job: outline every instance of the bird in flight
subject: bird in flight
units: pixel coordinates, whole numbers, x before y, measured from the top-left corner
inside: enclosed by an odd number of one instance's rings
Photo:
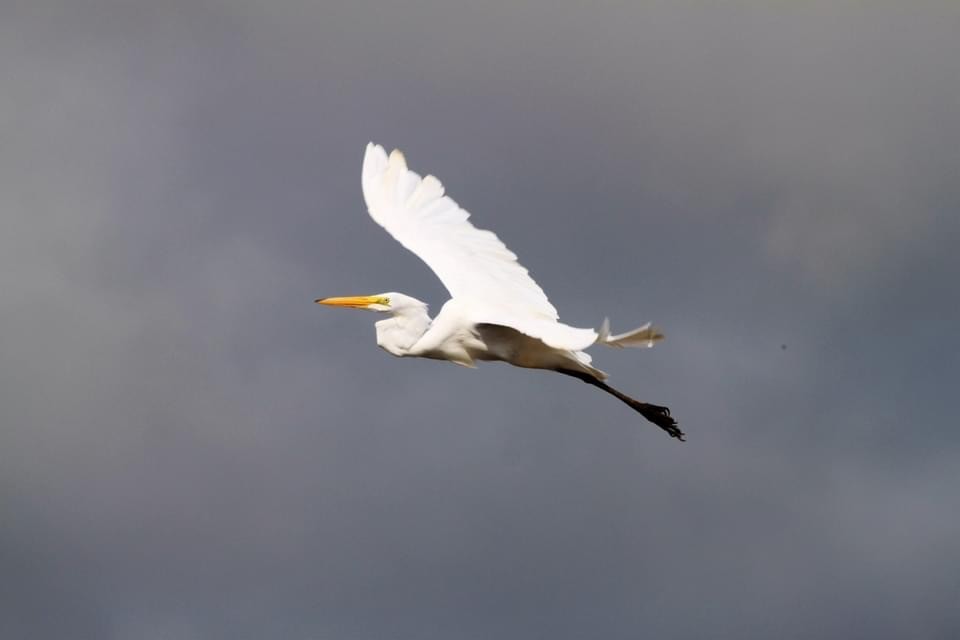
[[[451,295],[434,319],[429,316],[427,303],[395,291],[373,295],[325,298],[314,301],[319,304],[373,311],[387,316],[375,323],[378,345],[393,355],[444,360],[472,368],[477,361],[502,361],[519,367],[549,370],[577,378],[616,397],[674,438],[686,439],[668,408],[636,400],[605,383],[607,374],[592,366],[591,356],[584,351],[595,344],[613,347],[651,347],[665,336],[649,323],[626,333],[612,334],[606,319],[599,329],[577,328],[559,322],[557,311],[517,258],[492,231],[477,229],[468,219],[470,214],[444,193],[442,183],[432,175],[423,177],[408,169],[404,156],[398,149],[387,155],[383,147],[370,143],[366,149],[362,171],[362,190],[370,216],[405,247],[424,261],[437,275]]]

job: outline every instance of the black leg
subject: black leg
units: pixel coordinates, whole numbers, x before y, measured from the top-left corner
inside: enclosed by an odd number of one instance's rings
[[[675,419],[671,416],[670,411],[667,407],[642,402],[630,397],[587,373],[568,369],[557,369],[557,372],[577,378],[614,396],[639,413],[645,418],[665,431],[668,435],[681,441],[685,441],[685,434],[679,428]]]

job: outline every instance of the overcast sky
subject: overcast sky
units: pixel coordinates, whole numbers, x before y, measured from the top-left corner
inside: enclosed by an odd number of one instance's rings
[[[960,437],[955,400],[960,379],[960,36],[960,8],[953,2],[694,3],[674,2],[328,2],[300,0],[3,0],[0,19],[0,632],[2,638],[306,640],[548,638],[956,638],[960,632]],[[413,170],[436,174],[481,227],[493,229],[518,254],[570,324],[594,327],[607,314],[619,330],[653,319],[668,335],[654,350],[595,351],[596,362],[624,392],[671,408],[689,437],[682,445],[601,392],[566,377],[490,364],[473,371],[443,363],[393,358],[375,347],[372,315],[313,306],[316,296],[403,291],[441,307],[446,293],[430,271],[368,219],[360,192],[360,159],[367,141],[403,149]]]

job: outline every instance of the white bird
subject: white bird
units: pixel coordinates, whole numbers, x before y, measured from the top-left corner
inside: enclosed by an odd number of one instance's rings
[[[613,336],[605,319],[599,330],[572,327],[559,322],[556,310],[516,257],[493,232],[476,228],[468,219],[470,214],[444,193],[442,183],[432,175],[423,177],[408,169],[403,154],[397,149],[388,156],[382,146],[369,143],[366,149],[362,171],[362,190],[370,216],[405,247],[422,259],[437,275],[452,297],[431,320],[426,303],[401,293],[389,292],[375,295],[325,298],[316,300],[319,304],[376,311],[389,317],[376,322],[377,345],[395,356],[432,358],[474,368],[476,361],[503,361],[518,367],[545,369],[572,376],[612,394],[672,436],[684,441],[684,435],[666,407],[640,402],[605,384],[606,374],[591,365],[591,357],[584,350],[597,344],[613,347],[651,346],[664,336],[650,324]]]

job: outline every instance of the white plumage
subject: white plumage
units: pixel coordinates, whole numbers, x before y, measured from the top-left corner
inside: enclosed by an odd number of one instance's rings
[[[600,329],[576,328],[559,322],[557,311],[517,258],[493,232],[476,228],[469,220],[470,214],[444,193],[442,182],[431,175],[423,177],[408,169],[403,154],[397,149],[388,155],[381,146],[370,143],[367,147],[362,170],[362,191],[371,217],[405,247],[423,260],[441,280],[452,297],[433,320],[428,316],[426,304],[407,295],[392,292],[375,295],[319,299],[322,304],[358,308],[388,313],[389,317],[376,323],[378,344],[393,355],[441,359],[472,367],[477,360],[501,360],[520,367],[547,369],[571,375],[613,394],[678,439],[684,438],[666,408],[636,401],[603,382],[607,375],[591,366],[591,357],[583,350],[596,343],[617,347],[651,346],[664,336],[649,324],[619,335],[611,335],[606,319]]]

